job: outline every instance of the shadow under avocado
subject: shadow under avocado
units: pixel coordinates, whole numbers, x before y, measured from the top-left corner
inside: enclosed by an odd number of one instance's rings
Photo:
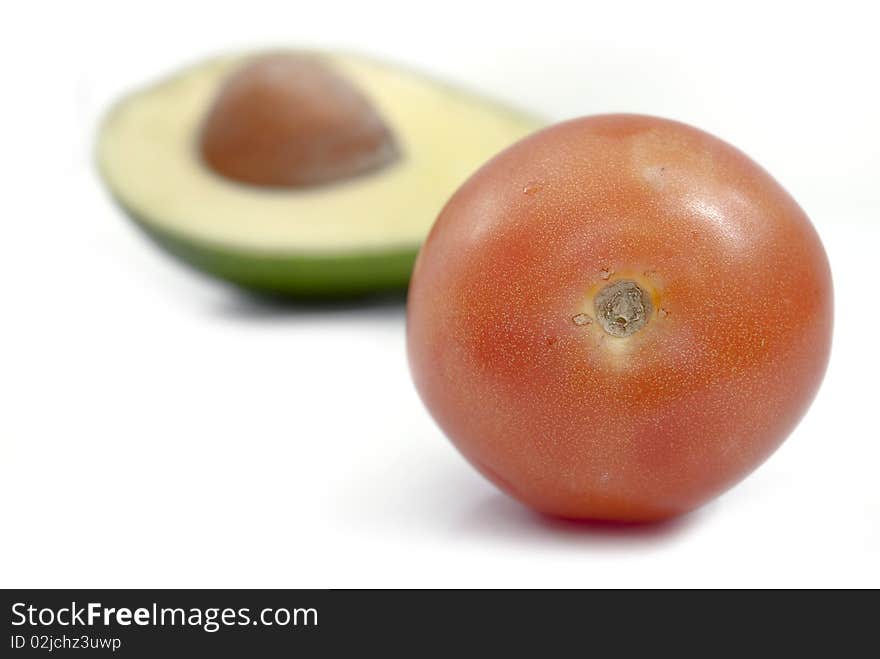
[[[663,521],[634,523],[593,520],[576,520],[553,517],[534,512],[500,493],[494,493],[476,504],[469,514],[461,520],[459,531],[476,536],[496,540],[526,542],[544,545],[579,545],[592,546],[647,545],[662,544],[672,540],[692,527],[703,513],[698,511]]]
[[[234,319],[275,319],[303,315],[324,315],[329,316],[353,313],[362,313],[373,316],[398,317],[402,320],[405,316],[406,291],[402,290],[389,292],[327,299],[314,297],[296,297],[251,291],[244,289],[230,287],[228,294],[216,313],[222,317]]]

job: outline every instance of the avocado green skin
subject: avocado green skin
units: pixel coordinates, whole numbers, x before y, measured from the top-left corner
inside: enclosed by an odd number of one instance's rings
[[[381,293],[406,290],[419,246],[405,246],[386,250],[327,253],[289,253],[277,254],[246,250],[208,243],[161,229],[129,210],[117,199],[116,201],[145,233],[164,250],[198,270],[236,285],[249,291],[271,296],[306,300],[354,298]]]

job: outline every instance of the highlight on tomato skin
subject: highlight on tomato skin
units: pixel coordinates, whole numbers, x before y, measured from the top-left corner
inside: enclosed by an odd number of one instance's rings
[[[795,428],[819,388],[830,353],[833,308],[831,275],[823,246],[804,211],[770,175],[741,152],[716,137],[682,123],[639,115],[602,115],[564,122],[530,135],[489,161],[454,194],[439,216],[417,260],[408,298],[407,343],[413,380],[428,410],[459,451],[497,486],[532,509],[555,516],[624,521],[661,520],[690,511],[728,489],[763,462]]]

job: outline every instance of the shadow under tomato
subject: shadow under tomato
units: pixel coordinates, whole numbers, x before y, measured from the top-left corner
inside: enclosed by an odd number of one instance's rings
[[[460,530],[465,533],[495,540],[504,540],[545,544],[577,544],[586,545],[635,546],[657,545],[669,542],[694,527],[701,516],[705,514],[705,509],[660,522],[638,523],[627,523],[598,520],[575,520],[552,517],[531,511],[501,493],[495,493],[481,500],[462,520]]]
[[[365,471],[359,466],[339,494],[336,507],[346,525],[361,525],[373,532],[379,527],[399,533],[509,548],[529,548],[567,551],[645,551],[673,542],[699,530],[700,524],[718,503],[713,503],[687,515],[656,523],[622,523],[560,519],[536,513],[496,489],[443,445],[437,431],[426,437],[424,446],[411,439],[405,447],[395,453],[395,459],[379,463],[373,470]]]

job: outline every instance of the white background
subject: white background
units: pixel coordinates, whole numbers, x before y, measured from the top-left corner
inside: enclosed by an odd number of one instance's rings
[[[9,587],[712,586],[880,586],[880,432],[877,412],[880,153],[877,20],[868,3],[812,3],[550,2],[283,2],[153,2],[21,3],[5,8],[2,29],[0,184],[0,310],[0,585]],[[831,367],[815,405],[782,449],[741,485],[693,515],[659,527],[616,529],[541,519],[496,492],[457,455],[424,411],[410,383],[404,351],[404,309],[400,302],[323,308],[267,306],[192,273],[153,249],[109,201],[93,171],[91,153],[96,121],[119,93],[215,52],[275,45],[338,46],[387,57],[557,119],[605,111],[647,112],[691,122],[738,145],[773,173],[811,215],[829,251],[836,287],[836,328]]]

